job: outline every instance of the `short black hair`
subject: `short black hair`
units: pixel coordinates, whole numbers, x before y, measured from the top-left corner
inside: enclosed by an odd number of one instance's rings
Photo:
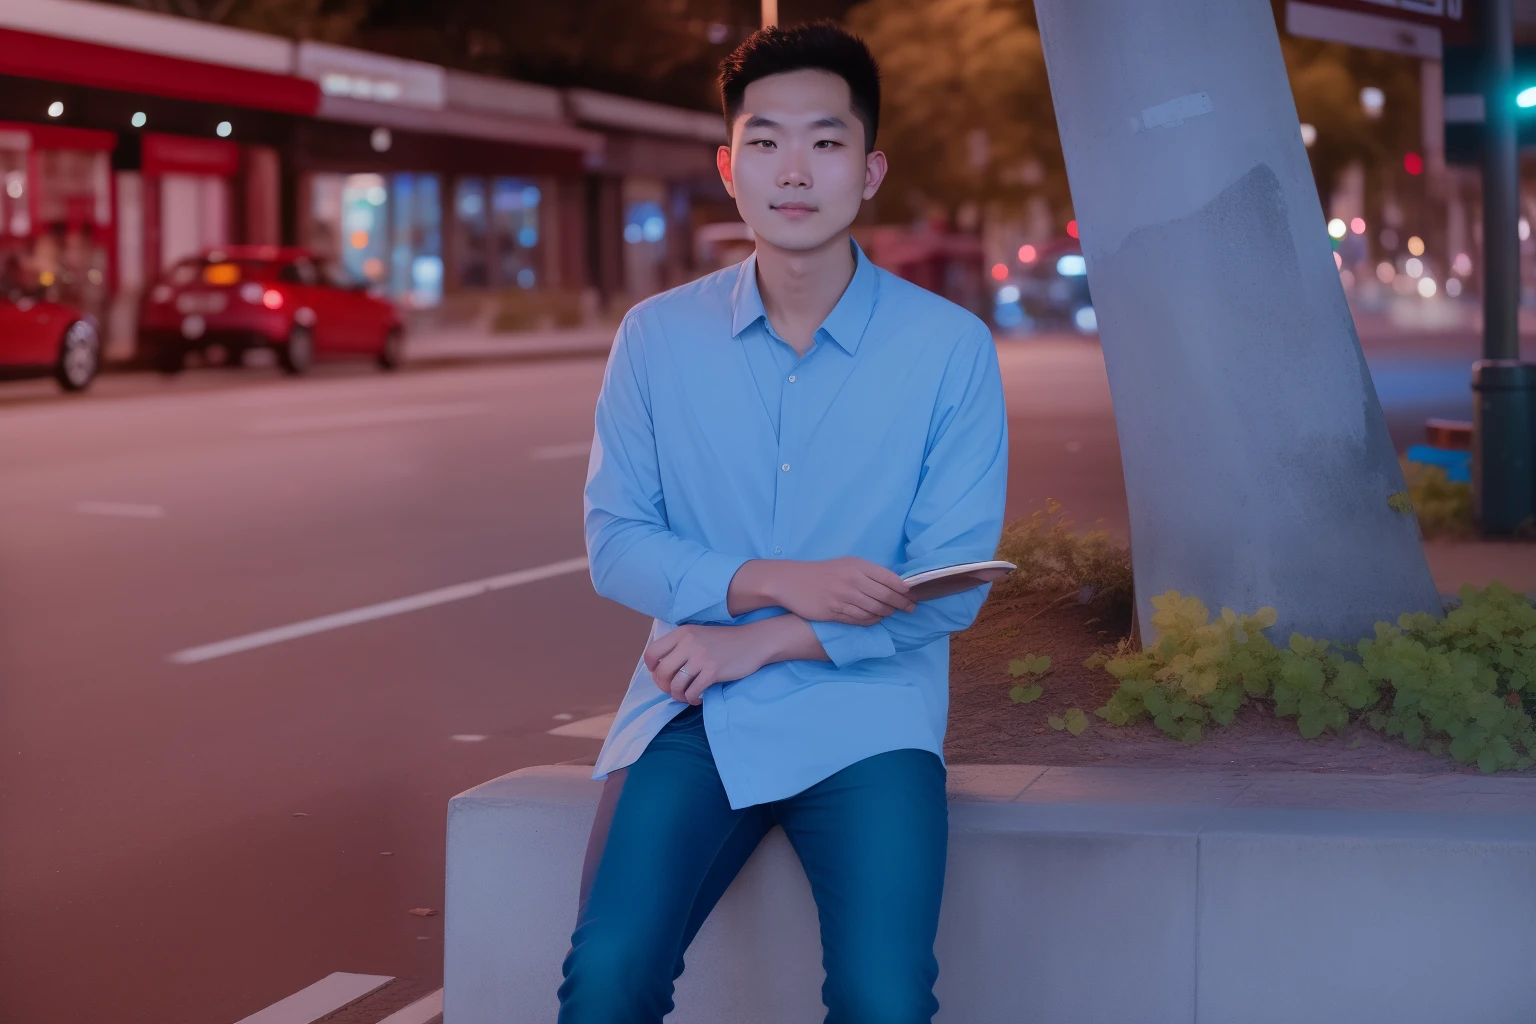
[[[854,112],[864,126],[867,152],[873,150],[878,126],[880,102],[880,79],[878,66],[866,43],[831,21],[825,20],[787,28],[771,27],[756,31],[722,61],[718,81],[728,134],[742,109],[745,89],[753,82],[772,75],[807,69],[825,71],[841,77],[849,87]]]

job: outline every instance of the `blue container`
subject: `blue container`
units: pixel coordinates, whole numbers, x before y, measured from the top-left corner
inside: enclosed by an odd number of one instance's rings
[[[1411,446],[1407,451],[1407,458],[1413,462],[1438,466],[1444,468],[1448,481],[1470,483],[1472,478],[1472,452],[1468,450],[1459,450],[1445,449],[1420,444]]]

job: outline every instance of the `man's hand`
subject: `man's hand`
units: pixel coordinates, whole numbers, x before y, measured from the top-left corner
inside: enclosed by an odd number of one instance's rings
[[[763,667],[771,656],[772,631],[759,628],[772,619],[761,622],[734,626],[683,625],[653,641],[644,651],[644,661],[659,689],[670,694],[676,701],[700,705],[703,692],[714,684],[743,678]]]
[[[909,595],[909,589],[893,571],[856,556],[819,561],[757,560],[746,563],[737,575],[745,574],[744,586],[762,593],[764,605],[780,606],[808,621],[832,621],[861,626],[871,625],[898,611],[912,612],[917,607]]]

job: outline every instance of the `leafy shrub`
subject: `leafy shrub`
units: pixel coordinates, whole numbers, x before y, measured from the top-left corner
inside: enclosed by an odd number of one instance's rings
[[[1008,597],[1026,593],[1055,592],[1081,593],[1086,600],[1102,607],[1128,606],[1132,598],[1132,571],[1129,551],[1103,529],[1079,535],[1062,513],[1060,503],[1049,499],[1045,508],[1005,525],[995,558],[1015,563],[1019,570],[993,584],[992,597]]]
[[[1530,713],[1536,706],[1536,607],[1498,583],[1482,590],[1464,586],[1461,605],[1442,619],[1426,613],[1404,614],[1396,626],[1378,622],[1375,636],[1341,648],[1294,633],[1285,649],[1275,646],[1262,632],[1277,621],[1272,607],[1244,617],[1226,608],[1214,622],[1202,601],[1172,591],[1153,599],[1157,644],[1138,652],[1126,640],[1113,655],[1096,655],[1086,664],[1105,668],[1120,681],[1120,688],[1096,714],[1113,725],[1129,725],[1150,716],[1159,729],[1189,744],[1198,741],[1207,723],[1230,724],[1238,708],[1249,698],[1272,702],[1275,715],[1295,718],[1301,735],[1311,738],[1362,720],[1371,728],[1438,755],[1447,751],[1461,764],[1475,763],[1485,772],[1536,765],[1536,734]]]
[[[1408,496],[1424,537],[1468,537],[1474,533],[1472,489],[1470,483],[1449,481],[1443,467],[1410,461],[1405,458],[1401,460],[1408,489]]]
[[[582,324],[583,318],[579,292],[565,289],[509,289],[496,294],[496,310],[491,331],[498,333],[576,327]]]

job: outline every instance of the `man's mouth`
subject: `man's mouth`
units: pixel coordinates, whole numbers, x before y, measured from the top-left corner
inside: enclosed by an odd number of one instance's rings
[[[780,213],[793,218],[804,217],[816,212],[817,208],[812,204],[794,201],[784,203],[771,206],[771,208]]]

